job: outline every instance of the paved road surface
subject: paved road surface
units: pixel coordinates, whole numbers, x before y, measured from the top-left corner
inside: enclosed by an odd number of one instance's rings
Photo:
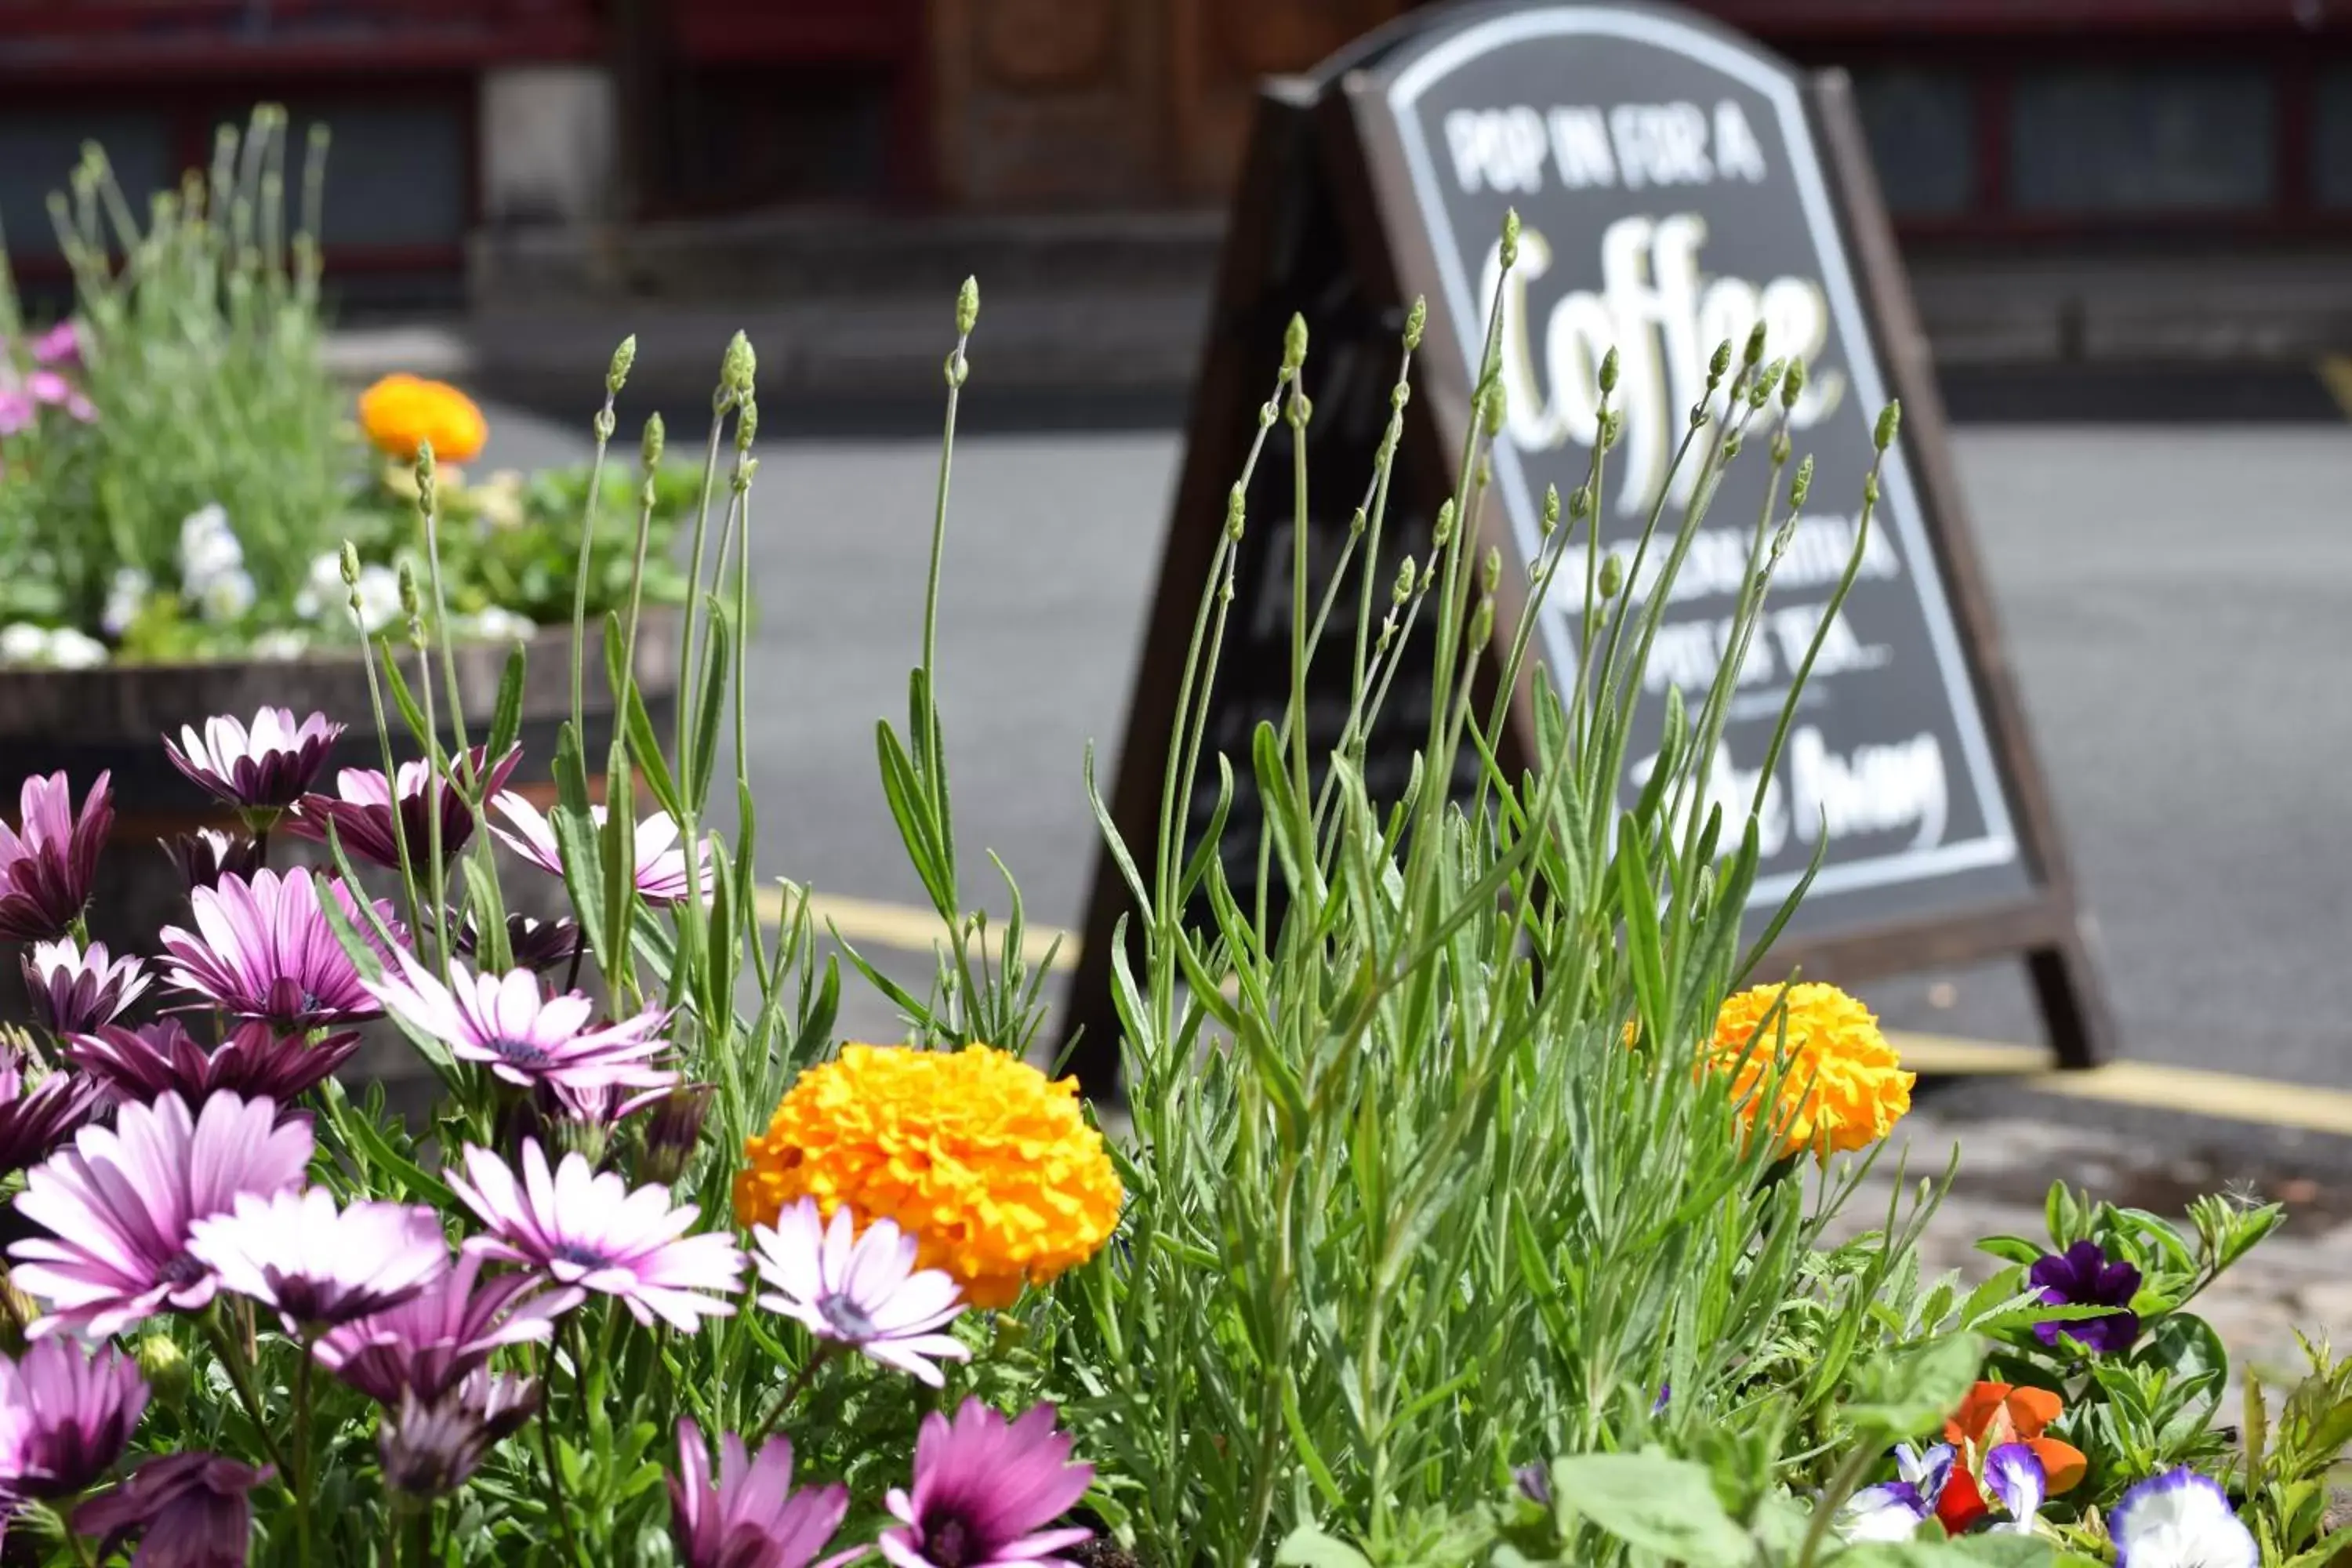
[[[2352,430],[2309,426],[1968,428],[1958,437],[1960,464],[2021,683],[2106,954],[2127,1050],[2145,1058],[2336,1087],[2352,1082]],[[992,878],[980,850],[993,847],[1020,875],[1034,919],[1076,922],[1095,842],[1078,778],[1086,740],[1114,747],[1179,452],[1169,434],[985,436],[960,443],[942,628],[942,690],[969,875]],[[764,866],[835,893],[919,902],[874,782],[874,719],[903,709],[905,672],[914,655],[937,447],[930,440],[778,442],[765,452],[754,538],[757,580],[766,608],[757,647],[756,732]],[[2001,967],[1872,988],[1890,1022],[1941,1033],[2030,1041],[2035,1026],[2016,976]],[[574,447],[569,434],[515,411],[493,410],[493,461],[540,461]],[[888,1037],[890,1009],[862,997],[847,1026]]]

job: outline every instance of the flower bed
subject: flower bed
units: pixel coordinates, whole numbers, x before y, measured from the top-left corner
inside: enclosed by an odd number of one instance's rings
[[[498,1563],[785,1568],[877,1558],[902,1568],[1127,1563],[1929,1568],[1969,1563],[2206,1568],[2329,1563],[2326,1478],[2352,1429],[2352,1368],[2319,1351],[2279,1401],[2233,1369],[2194,1300],[2281,1221],[2276,1206],[2209,1197],[2179,1224],[2053,1188],[2043,1238],[1989,1237],[2000,1271],[1974,1289],[1922,1275],[1916,1245],[1939,1184],[1901,1190],[1879,1230],[1832,1247],[1826,1227],[1908,1105],[1913,1083],[1861,1003],[1832,988],[1758,976],[1738,937],[1757,840],[1702,812],[1730,678],[1670,718],[1655,786],[1623,809],[1614,789],[1664,583],[1637,604],[1612,571],[1583,587],[1609,653],[1573,692],[1538,681],[1539,756],[1462,798],[1369,799],[1360,743],[1405,637],[1434,638],[1431,778],[1494,728],[1465,700],[1492,649],[1499,563],[1471,560],[1480,465],[1375,623],[1364,610],[1353,721],[1320,759],[1294,727],[1262,726],[1249,755],[1288,913],[1261,929],[1223,884],[1216,840],[1116,846],[1136,900],[1139,958],[1115,970],[1130,1104],[1117,1138],[1028,1061],[1046,1009],[1019,926],[981,920],[961,884],[928,611],[905,725],[878,729],[883,793],[941,925],[937,978],[919,996],[845,954],[903,1013],[902,1044],[837,1043],[841,973],[789,882],[780,930],[759,917],[756,795],[743,757],[755,360],[740,337],[722,361],[715,440],[694,524],[678,725],[665,734],[644,714],[630,617],[606,652],[571,650],[572,709],[547,753],[520,754],[519,675],[485,713],[449,676],[464,658],[434,579],[413,679],[387,657],[367,667],[423,760],[320,783],[336,714],[224,714],[177,742],[173,763],[238,815],[182,911],[130,955],[85,942],[108,786],[36,777],[0,841],[0,938],[24,945],[38,1020],[0,1063],[0,1166],[13,1198],[0,1396],[0,1487],[12,1551],[47,1563]],[[1715,359],[1694,461],[1760,451],[1787,505],[1759,521],[1742,625],[1761,612],[1771,552],[1810,482],[1777,426],[1803,367],[1767,361],[1761,333]],[[438,1091],[430,1117],[405,1123],[338,1084],[352,1026],[381,1016],[400,1030]],[[1223,623],[1242,485],[1202,596],[1166,798],[1187,799]],[[1611,361],[1592,481],[1559,503],[1526,612],[1538,614],[1613,442]],[[1306,331],[1295,324],[1259,422],[1308,429]],[[596,805],[580,716],[595,680],[620,718]],[[443,526],[434,453],[419,444],[415,504],[428,552]],[[947,371],[950,433],[979,300],[967,284]],[[259,864],[288,832],[323,840],[326,869]],[[711,789],[731,771],[742,821],[731,840],[707,832]],[[517,918],[513,894],[561,886],[561,919]],[[1381,472],[1360,540],[1380,563]],[[544,811],[507,786],[551,774]],[[1500,427],[1490,365],[1478,425]],[[930,560],[945,546],[945,459]]]

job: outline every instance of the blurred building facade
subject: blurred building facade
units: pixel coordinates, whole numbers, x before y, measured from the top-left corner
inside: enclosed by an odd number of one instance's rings
[[[1257,78],[1307,65],[1414,0],[0,0],[0,223],[20,273],[56,268],[44,197],[62,184],[85,138],[100,141],[133,196],[205,160],[212,127],[264,98],[333,125],[326,226],[331,262],[349,293],[458,286],[487,237],[576,235],[839,215],[855,222],[1034,217],[1061,224],[1214,212],[1234,173]],[[1892,209],[1915,258],[1957,255],[1993,277],[2049,256],[2298,255],[2352,243],[2352,0],[1696,0],[1802,61],[1851,70]]]

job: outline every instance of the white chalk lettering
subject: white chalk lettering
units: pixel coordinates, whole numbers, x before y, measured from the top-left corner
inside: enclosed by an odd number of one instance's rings
[[[1808,843],[1822,830],[1830,839],[1911,828],[1910,848],[1927,848],[1942,841],[1948,808],[1947,775],[1940,743],[1932,732],[1924,731],[1899,742],[1861,745],[1843,755],[1832,751],[1819,729],[1808,725],[1795,731],[1789,742],[1795,829]]]
[[[1643,676],[1645,689],[1654,695],[1670,687],[1682,689],[1686,700],[1695,702],[1711,688],[1719,668],[1731,652],[1737,624],[1730,616],[1667,623],[1659,627]],[[1752,637],[1735,682],[1739,687],[1774,679],[1778,673],[1771,647],[1765,638]]]
[[[1444,131],[1459,188],[1468,194],[1488,189],[1500,193],[1532,193],[1542,189],[1542,171],[1548,150],[1545,118],[1531,107],[1523,105],[1494,110],[1454,110],[1444,116]]]
[[[1603,112],[1596,107],[1554,107],[1547,116],[1557,177],[1564,187],[1574,190],[1596,187],[1613,187],[1617,183],[1616,169]]]
[[[1715,115],[1714,163],[1722,178],[1743,180],[1753,184],[1762,183],[1768,176],[1762,148],[1737,100],[1726,98],[1717,104]]]
[[[1739,828],[1755,810],[1759,854],[1766,858],[1779,853],[1788,839],[1790,818],[1785,793],[1778,778],[1765,781],[1760,805],[1757,797],[1761,771],[1738,768],[1728,742],[1720,742],[1705,772],[1702,821],[1706,811],[1720,811],[1727,838],[1737,843]],[[1630,786],[1635,793],[1646,785],[1658,759],[1655,752],[1634,760],[1629,770]]]
[[[1715,173],[1707,153],[1707,118],[1696,103],[1679,101],[1666,104],[1621,104],[1610,110],[1608,121],[1617,163],[1626,189],[1707,184]]]
[[[1792,669],[1800,667],[1818,631],[1822,643],[1809,675],[1815,679],[1840,673],[1881,668],[1892,660],[1893,649],[1884,645],[1865,644],[1855,635],[1843,612],[1829,620],[1825,630],[1822,624],[1823,605],[1808,605],[1769,610],[1764,617],[1787,665]]]
[[[1777,565],[1771,568],[1770,588],[1775,594],[1832,584],[1843,577],[1853,551],[1855,522],[1848,517],[1806,514],[1798,521]],[[1668,595],[1669,605],[1715,596],[1738,596],[1747,584],[1753,538],[1752,529],[1742,526],[1703,528],[1693,538]],[[1603,546],[1604,555],[1615,557],[1631,580],[1630,594],[1637,604],[1653,596],[1670,552],[1654,541],[1637,574],[1633,569],[1634,544],[1623,542]],[[1903,574],[1900,560],[1885,529],[1871,529],[1865,541],[1856,582],[1895,579]],[[1588,574],[1587,546],[1566,547],[1553,593],[1574,598]],[[1554,599],[1571,613],[1580,613],[1580,599],[1573,606]]]

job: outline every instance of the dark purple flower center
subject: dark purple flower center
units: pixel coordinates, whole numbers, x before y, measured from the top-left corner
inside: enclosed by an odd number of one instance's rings
[[[817,1310],[828,1324],[845,1340],[861,1343],[875,1337],[878,1327],[857,1300],[845,1291],[822,1296],[817,1303]]]
[[[542,1068],[551,1061],[551,1055],[546,1048],[529,1041],[513,1039],[503,1037],[494,1037],[485,1042],[487,1047],[507,1063],[523,1068]]]
[[[587,1269],[598,1269],[607,1266],[611,1259],[602,1252],[577,1242],[563,1242],[551,1248],[551,1258],[569,1262]]]
[[[164,1264],[158,1272],[158,1281],[175,1290],[183,1289],[196,1283],[209,1273],[208,1267],[184,1250]]]
[[[926,1530],[923,1546],[924,1555],[939,1568],[962,1568],[969,1559],[971,1532],[963,1521],[950,1517]]]

